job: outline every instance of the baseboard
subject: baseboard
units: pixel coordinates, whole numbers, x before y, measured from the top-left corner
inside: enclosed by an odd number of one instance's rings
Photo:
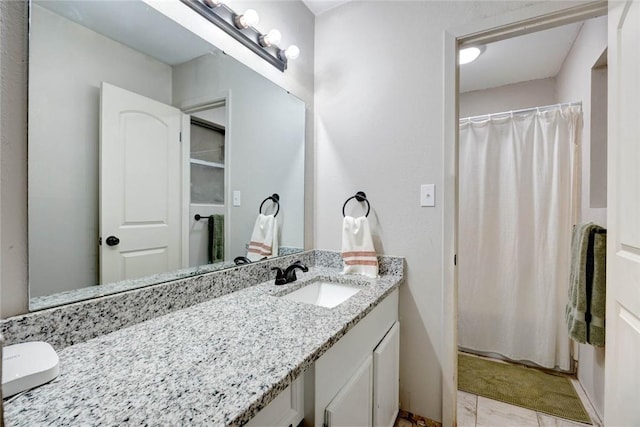
[[[442,423],[412,413],[404,410],[399,410],[398,417],[409,421],[413,424],[420,427],[442,427]]]

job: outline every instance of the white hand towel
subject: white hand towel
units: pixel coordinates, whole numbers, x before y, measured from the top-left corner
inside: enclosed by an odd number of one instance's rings
[[[270,258],[278,255],[277,220],[273,215],[267,215],[259,214],[256,220],[247,252],[247,257],[252,261],[257,261],[265,257],[269,257]]]
[[[342,246],[342,256],[344,263],[343,274],[359,274],[374,278],[378,277],[378,265],[377,256],[374,247],[368,220],[364,216],[357,218],[346,216],[343,221]]]

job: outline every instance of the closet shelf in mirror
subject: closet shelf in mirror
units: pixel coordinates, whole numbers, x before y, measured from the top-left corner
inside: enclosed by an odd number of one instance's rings
[[[222,163],[211,162],[197,159],[190,158],[190,163],[210,167],[220,168],[224,169],[225,165]]]

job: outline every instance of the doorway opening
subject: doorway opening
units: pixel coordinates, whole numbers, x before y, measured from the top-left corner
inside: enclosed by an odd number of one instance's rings
[[[589,156],[593,152],[606,151],[606,139],[591,138],[591,128],[606,123],[606,110],[597,109],[604,119],[591,113],[593,87],[607,80],[593,79],[593,71],[607,46],[607,22],[604,16],[482,45],[482,54],[475,61],[460,66],[458,173],[458,348],[463,354],[458,359],[460,411],[462,425],[470,424],[470,415],[485,417],[503,403],[516,404],[508,411],[533,421],[550,416],[585,423],[592,422],[569,381],[576,378],[576,362],[582,352],[585,356],[581,381],[574,384],[580,391],[585,383],[584,405],[603,408],[602,390],[593,383],[604,384],[604,341],[597,347],[572,345],[565,318],[573,272],[572,229],[586,222],[606,227],[606,208],[591,208],[591,184],[603,185],[594,178],[606,176],[606,156]],[[572,397],[558,404],[560,397],[543,390],[556,377],[550,374],[546,382],[533,377],[528,382],[513,365],[480,362],[469,354],[543,369],[567,373],[565,394]],[[480,365],[486,375],[480,388],[475,381],[481,374],[469,372],[470,366]],[[505,377],[511,376],[521,386],[510,389]],[[496,388],[483,387],[495,380]]]
[[[228,238],[229,221],[228,182],[228,171],[227,167],[229,151],[226,127],[228,113],[226,100],[224,99],[188,110],[190,117],[189,135],[190,143],[188,160],[189,178],[189,225],[188,229],[189,239],[189,266],[192,267],[226,261],[230,260]]]
[[[569,372],[574,368],[572,360],[579,355],[579,350],[572,348],[568,338],[562,339],[559,323],[564,319],[564,306],[559,300],[552,304],[542,305],[542,310],[533,309],[529,312],[540,311],[544,313],[550,310],[549,306],[553,304],[554,324],[547,325],[547,330],[553,331],[553,349],[549,351],[554,353],[557,348],[564,346],[560,355],[554,354],[552,360],[539,360],[534,357],[523,357],[518,353],[498,348],[494,349],[492,345],[484,346],[468,341],[475,332],[477,339],[477,329],[470,332],[470,327],[485,323],[484,331],[490,330],[488,336],[497,331],[490,331],[491,324],[498,331],[497,336],[510,344],[520,340],[524,347],[528,346],[527,339],[534,342],[536,338],[529,335],[524,331],[519,335],[516,329],[510,331],[511,336],[504,331],[509,331],[498,317],[501,308],[505,308],[514,314],[514,318],[524,323],[535,322],[527,313],[527,305],[532,301],[524,296],[524,302],[507,303],[495,299],[483,307],[479,307],[478,297],[483,291],[475,289],[476,294],[470,297],[464,293],[468,288],[468,281],[465,282],[465,271],[477,271],[478,267],[500,272],[500,266],[519,270],[528,281],[540,271],[548,274],[547,270],[558,270],[550,265],[558,256],[550,256],[543,262],[532,259],[524,259],[516,263],[507,259],[523,249],[527,249],[528,244],[533,247],[533,255],[545,255],[544,247],[549,245],[547,239],[550,235],[562,240],[563,247],[557,248],[556,252],[562,251],[565,258],[570,255],[571,226],[592,214],[597,215],[594,211],[585,216],[583,210],[585,200],[587,208],[591,208],[590,197],[590,182],[585,183],[583,177],[585,173],[589,178],[589,167],[580,167],[584,161],[594,160],[584,155],[582,149],[575,149],[569,142],[563,157],[552,160],[534,153],[528,153],[536,156],[536,162],[527,166],[531,172],[530,176],[535,180],[548,175],[560,179],[560,186],[564,186],[568,193],[558,195],[556,191],[559,187],[543,189],[542,182],[532,182],[529,189],[535,190],[533,195],[525,195],[519,189],[515,179],[522,174],[524,166],[516,162],[517,157],[525,154],[512,146],[511,154],[481,150],[477,152],[469,151],[465,145],[471,139],[479,137],[486,145],[488,136],[478,135],[477,123],[490,123],[492,119],[501,120],[503,125],[514,117],[516,120],[524,115],[534,116],[542,114],[542,117],[565,116],[570,109],[577,117],[572,118],[575,129],[582,131],[577,137],[590,137],[590,128],[583,128],[576,123],[585,120],[586,126],[591,126],[591,92],[590,77],[593,69],[598,67],[596,63],[606,48],[606,17],[599,18],[604,25],[602,49],[596,53],[586,69],[581,62],[578,67],[574,64],[576,60],[569,55],[580,56],[581,33],[586,40],[587,27],[593,27],[584,20],[606,15],[606,6],[593,4],[591,10],[557,11],[557,15],[543,13],[530,15],[514,23],[513,17],[506,17],[502,25],[497,25],[499,20],[484,22],[486,31],[478,31],[479,25],[467,33],[460,31],[456,34],[450,34],[446,46],[455,49],[478,45],[482,46],[480,59],[484,58],[496,63],[494,44],[500,43],[517,47],[517,39],[520,35],[526,38],[536,37],[531,33],[548,31],[554,44],[560,44],[558,32],[566,31],[569,35],[564,52],[560,51],[560,57],[555,70],[551,73],[537,76],[532,74],[534,66],[526,66],[519,80],[500,81],[505,75],[514,73],[517,68],[536,52],[536,47],[531,42],[520,45],[508,60],[510,64],[506,67],[486,71],[483,78],[481,69],[472,63],[468,66],[462,66],[458,69],[456,64],[448,63],[451,73],[457,78],[452,82],[445,78],[445,93],[454,91],[453,106],[446,103],[452,100],[445,95],[445,108],[448,113],[457,112],[451,117],[445,113],[445,120],[454,119],[448,122],[448,142],[452,142],[452,147],[445,148],[445,181],[449,181],[454,194],[449,201],[451,220],[445,220],[444,226],[445,240],[443,248],[446,256],[450,248],[452,258],[457,259],[457,267],[445,268],[445,290],[449,278],[454,285],[454,290],[445,297],[445,305],[450,302],[452,311],[457,314],[457,321],[453,321],[450,336],[454,337],[452,346],[453,364],[453,382],[449,391],[446,376],[448,366],[444,366],[445,378],[443,405],[443,422],[447,424],[448,411],[455,412],[457,408],[448,406],[448,402],[456,401],[447,397],[456,394],[458,381],[462,376],[457,357],[458,345],[464,350],[471,351],[477,355],[497,357],[537,366]],[[522,200],[524,198],[534,206],[544,207],[527,214],[535,219],[539,219],[550,210],[556,210],[558,201],[568,198],[571,203],[564,206],[570,210],[562,214],[561,236],[540,231],[539,225],[527,228],[527,221],[514,220],[509,232],[504,218],[498,220],[493,227],[486,227],[482,220],[496,221],[508,209],[497,203]],[[569,258],[553,263],[562,267],[553,278],[546,277],[543,279],[559,282],[566,274],[567,280],[562,283],[567,284],[570,262]],[[488,247],[493,237],[506,234],[507,241],[511,241],[511,246],[499,248]],[[469,242],[472,237],[481,237],[475,250],[464,249],[461,244]],[[562,178],[547,170],[554,160],[565,167],[558,167],[555,171],[565,173]],[[500,167],[505,164],[509,165],[516,177],[503,174]],[[459,425],[467,425],[469,420],[464,418],[464,412],[457,411]],[[471,138],[466,130],[462,130],[459,119],[466,119],[466,126],[472,128]],[[589,76],[585,80],[589,89],[586,95],[579,90],[583,88],[582,74]],[[477,175],[486,165],[495,176]],[[577,68],[581,69],[579,78],[568,78],[565,76],[577,72],[568,68]],[[469,265],[465,265],[469,260],[470,255],[479,255],[472,265],[476,266],[469,270]],[[471,71],[475,66],[477,73],[471,74],[471,78],[465,80],[465,67]],[[475,180],[476,189],[466,186],[469,182]],[[470,209],[470,202],[476,203],[479,209]],[[515,212],[511,212],[510,218],[522,218]],[[537,51],[544,53],[550,49],[543,46]],[[545,199],[541,197],[555,195],[556,199],[552,202],[550,198]],[[598,414],[594,412],[591,417],[598,423]],[[554,291],[561,297],[564,293],[559,288]],[[590,139],[587,140],[586,148],[590,154]],[[590,115],[586,119],[580,116],[582,112]],[[558,80],[562,80],[563,88],[559,89]],[[597,394],[589,398],[596,399],[602,397]],[[597,167],[606,164],[606,157]],[[459,87],[457,84],[458,70],[460,74]],[[505,291],[499,291],[497,295],[504,296]],[[572,24],[562,30],[561,25]],[[543,238],[538,242],[533,240],[540,236]],[[533,414],[537,424],[537,415],[534,410]],[[506,188],[499,188],[500,184],[505,184]],[[501,131],[490,132],[493,136]],[[511,136],[511,140],[522,138]],[[510,126],[517,128],[521,123]],[[606,140],[597,142],[606,144]],[[445,206],[445,217],[448,210]],[[467,307],[463,308],[466,299]],[[571,208],[575,209],[572,216]],[[471,276],[466,273],[466,279]],[[561,361],[556,360],[559,355]],[[447,324],[445,320],[445,332]]]

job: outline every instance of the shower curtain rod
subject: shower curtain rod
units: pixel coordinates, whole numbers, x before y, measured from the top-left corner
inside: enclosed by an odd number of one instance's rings
[[[552,110],[558,108],[574,106],[582,106],[582,101],[572,102],[567,103],[555,104],[545,106],[535,107],[524,109],[481,115],[468,117],[459,119],[459,122],[466,121],[470,121],[482,119],[489,119],[494,117],[507,116],[514,114],[526,113],[536,111],[547,111]]]

